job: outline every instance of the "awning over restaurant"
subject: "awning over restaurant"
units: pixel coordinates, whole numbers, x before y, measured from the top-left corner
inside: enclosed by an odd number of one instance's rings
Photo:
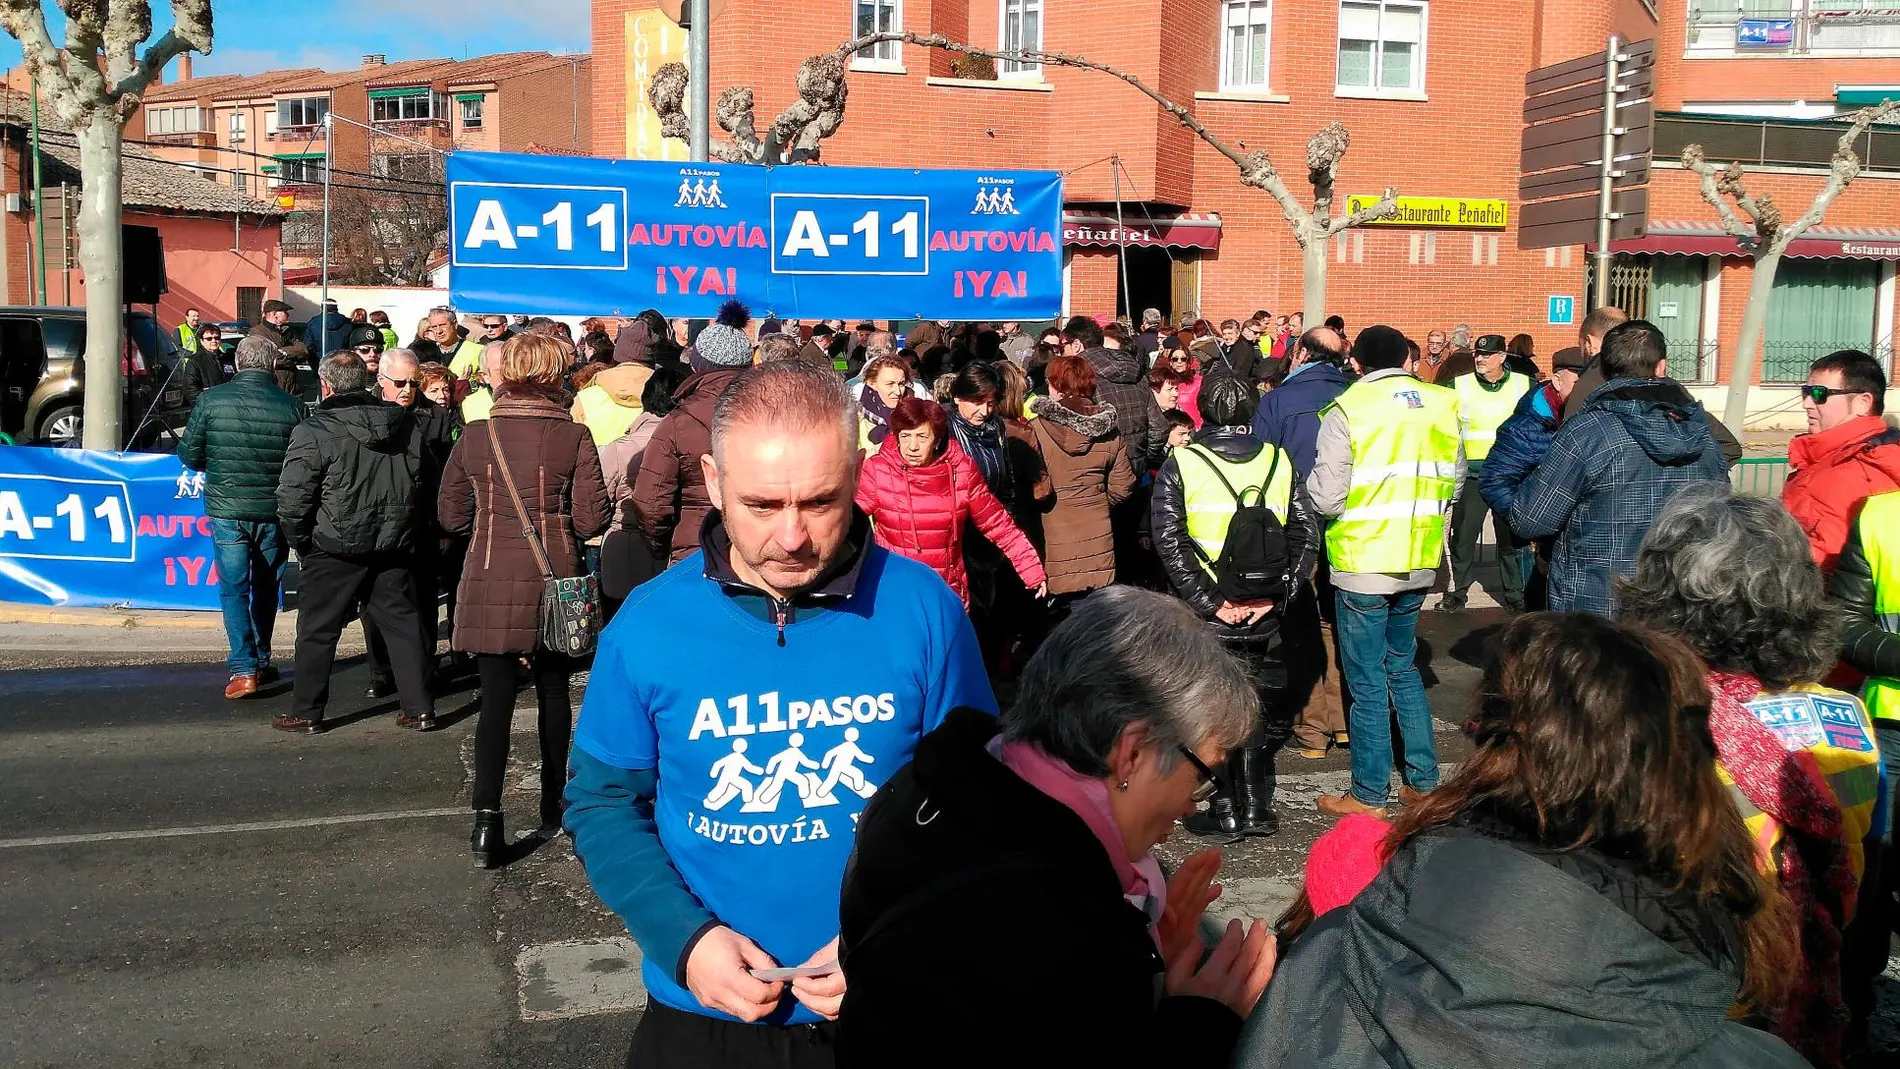
[[[1716,223],[1699,221],[1657,221],[1650,224],[1646,237],[1613,242],[1610,247],[1614,253],[1709,256],[1747,256],[1751,253]],[[1841,228],[1815,227],[1792,242],[1786,255],[1797,258],[1900,260],[1900,228]]]
[[[1139,209],[1123,212],[1119,226],[1113,215],[1065,211],[1063,215],[1063,241],[1066,246],[1118,247],[1150,247],[1218,251],[1221,232],[1221,221],[1218,213],[1151,214]]]
[[[1889,99],[1900,99],[1900,84],[1850,85],[1836,84],[1836,102],[1843,106],[1861,107],[1878,105]]]

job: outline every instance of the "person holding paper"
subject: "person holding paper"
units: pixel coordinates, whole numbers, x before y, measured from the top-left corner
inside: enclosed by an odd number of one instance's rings
[[[1002,720],[959,709],[918,744],[914,761],[882,786],[865,811],[839,905],[841,963],[847,978],[839,1021],[838,1060],[844,1067],[949,1066],[1223,1066],[1275,966],[1275,941],[1263,921],[1231,921],[1210,955],[1198,932],[1202,913],[1217,895],[1218,851],[1197,853],[1165,880],[1151,849],[1221,786],[1215,769],[1254,732],[1260,702],[1244,667],[1183,601],[1154,592],[1113,585],[1090,595],[1051,634],[1025,667],[1016,702]]]
[[[868,518],[853,506],[859,462],[855,405],[842,379],[829,369],[794,360],[766,363],[737,374],[711,411],[704,479],[715,509],[697,531],[699,550],[632,592],[602,636],[569,759],[566,826],[600,900],[621,916],[642,949],[649,1004],[633,1037],[628,1065],[641,1069],[833,1065],[832,1025],[847,983],[837,964],[839,888],[867,795],[909,760],[920,738],[960,707],[987,721],[997,709],[962,602],[935,573],[874,543]]]

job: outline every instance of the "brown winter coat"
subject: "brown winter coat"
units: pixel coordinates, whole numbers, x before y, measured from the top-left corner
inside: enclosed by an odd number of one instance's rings
[[[658,556],[676,562],[698,550],[700,526],[713,507],[703,473],[701,457],[710,451],[710,428],[714,405],[720,393],[744,370],[722,368],[691,374],[676,391],[677,407],[665,416],[645,450],[632,492],[633,519]]]
[[[1083,592],[1112,584],[1115,579],[1115,556],[1109,509],[1132,496],[1136,479],[1116,427],[1114,406],[1103,403],[1095,414],[1083,416],[1046,397],[1035,401],[1036,420],[1032,424],[1052,492],[1052,503],[1045,499],[1043,525],[1044,562],[1051,594]]]
[[[609,508],[598,453],[586,428],[573,422],[564,406],[537,394],[506,390],[496,402],[490,420],[465,430],[450,456],[438,500],[441,525],[452,533],[471,535],[457,596],[452,646],[455,650],[476,654],[520,654],[536,649],[539,605],[545,582],[497,465],[487,428],[493,427],[515,482],[557,577],[583,575],[582,542],[603,533],[609,522]]]

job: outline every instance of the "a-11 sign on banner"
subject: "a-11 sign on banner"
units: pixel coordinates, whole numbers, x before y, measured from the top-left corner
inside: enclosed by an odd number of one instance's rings
[[[457,306],[503,312],[628,315],[652,306],[670,316],[712,317],[723,302],[737,296],[757,313],[806,319],[845,317],[975,320],[1043,320],[1059,314],[1062,295],[1060,175],[1053,172],[754,166],[461,152],[450,155],[451,295]]]

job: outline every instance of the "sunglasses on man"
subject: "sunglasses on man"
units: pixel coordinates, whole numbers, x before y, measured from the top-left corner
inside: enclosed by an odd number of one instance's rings
[[[399,390],[418,387],[420,383],[420,379],[401,379],[385,376],[379,376],[383,381],[388,383]]]
[[[1819,385],[1806,385],[1801,388],[1801,395],[1816,405],[1823,405],[1830,397],[1865,393],[1868,391],[1845,388],[1831,388]]]
[[[382,347],[369,344],[354,347],[354,351],[360,355],[367,357],[380,355],[383,351]]]
[[[505,322],[499,321],[488,321],[483,323],[484,328],[491,330],[498,330],[502,329],[506,326]]]

